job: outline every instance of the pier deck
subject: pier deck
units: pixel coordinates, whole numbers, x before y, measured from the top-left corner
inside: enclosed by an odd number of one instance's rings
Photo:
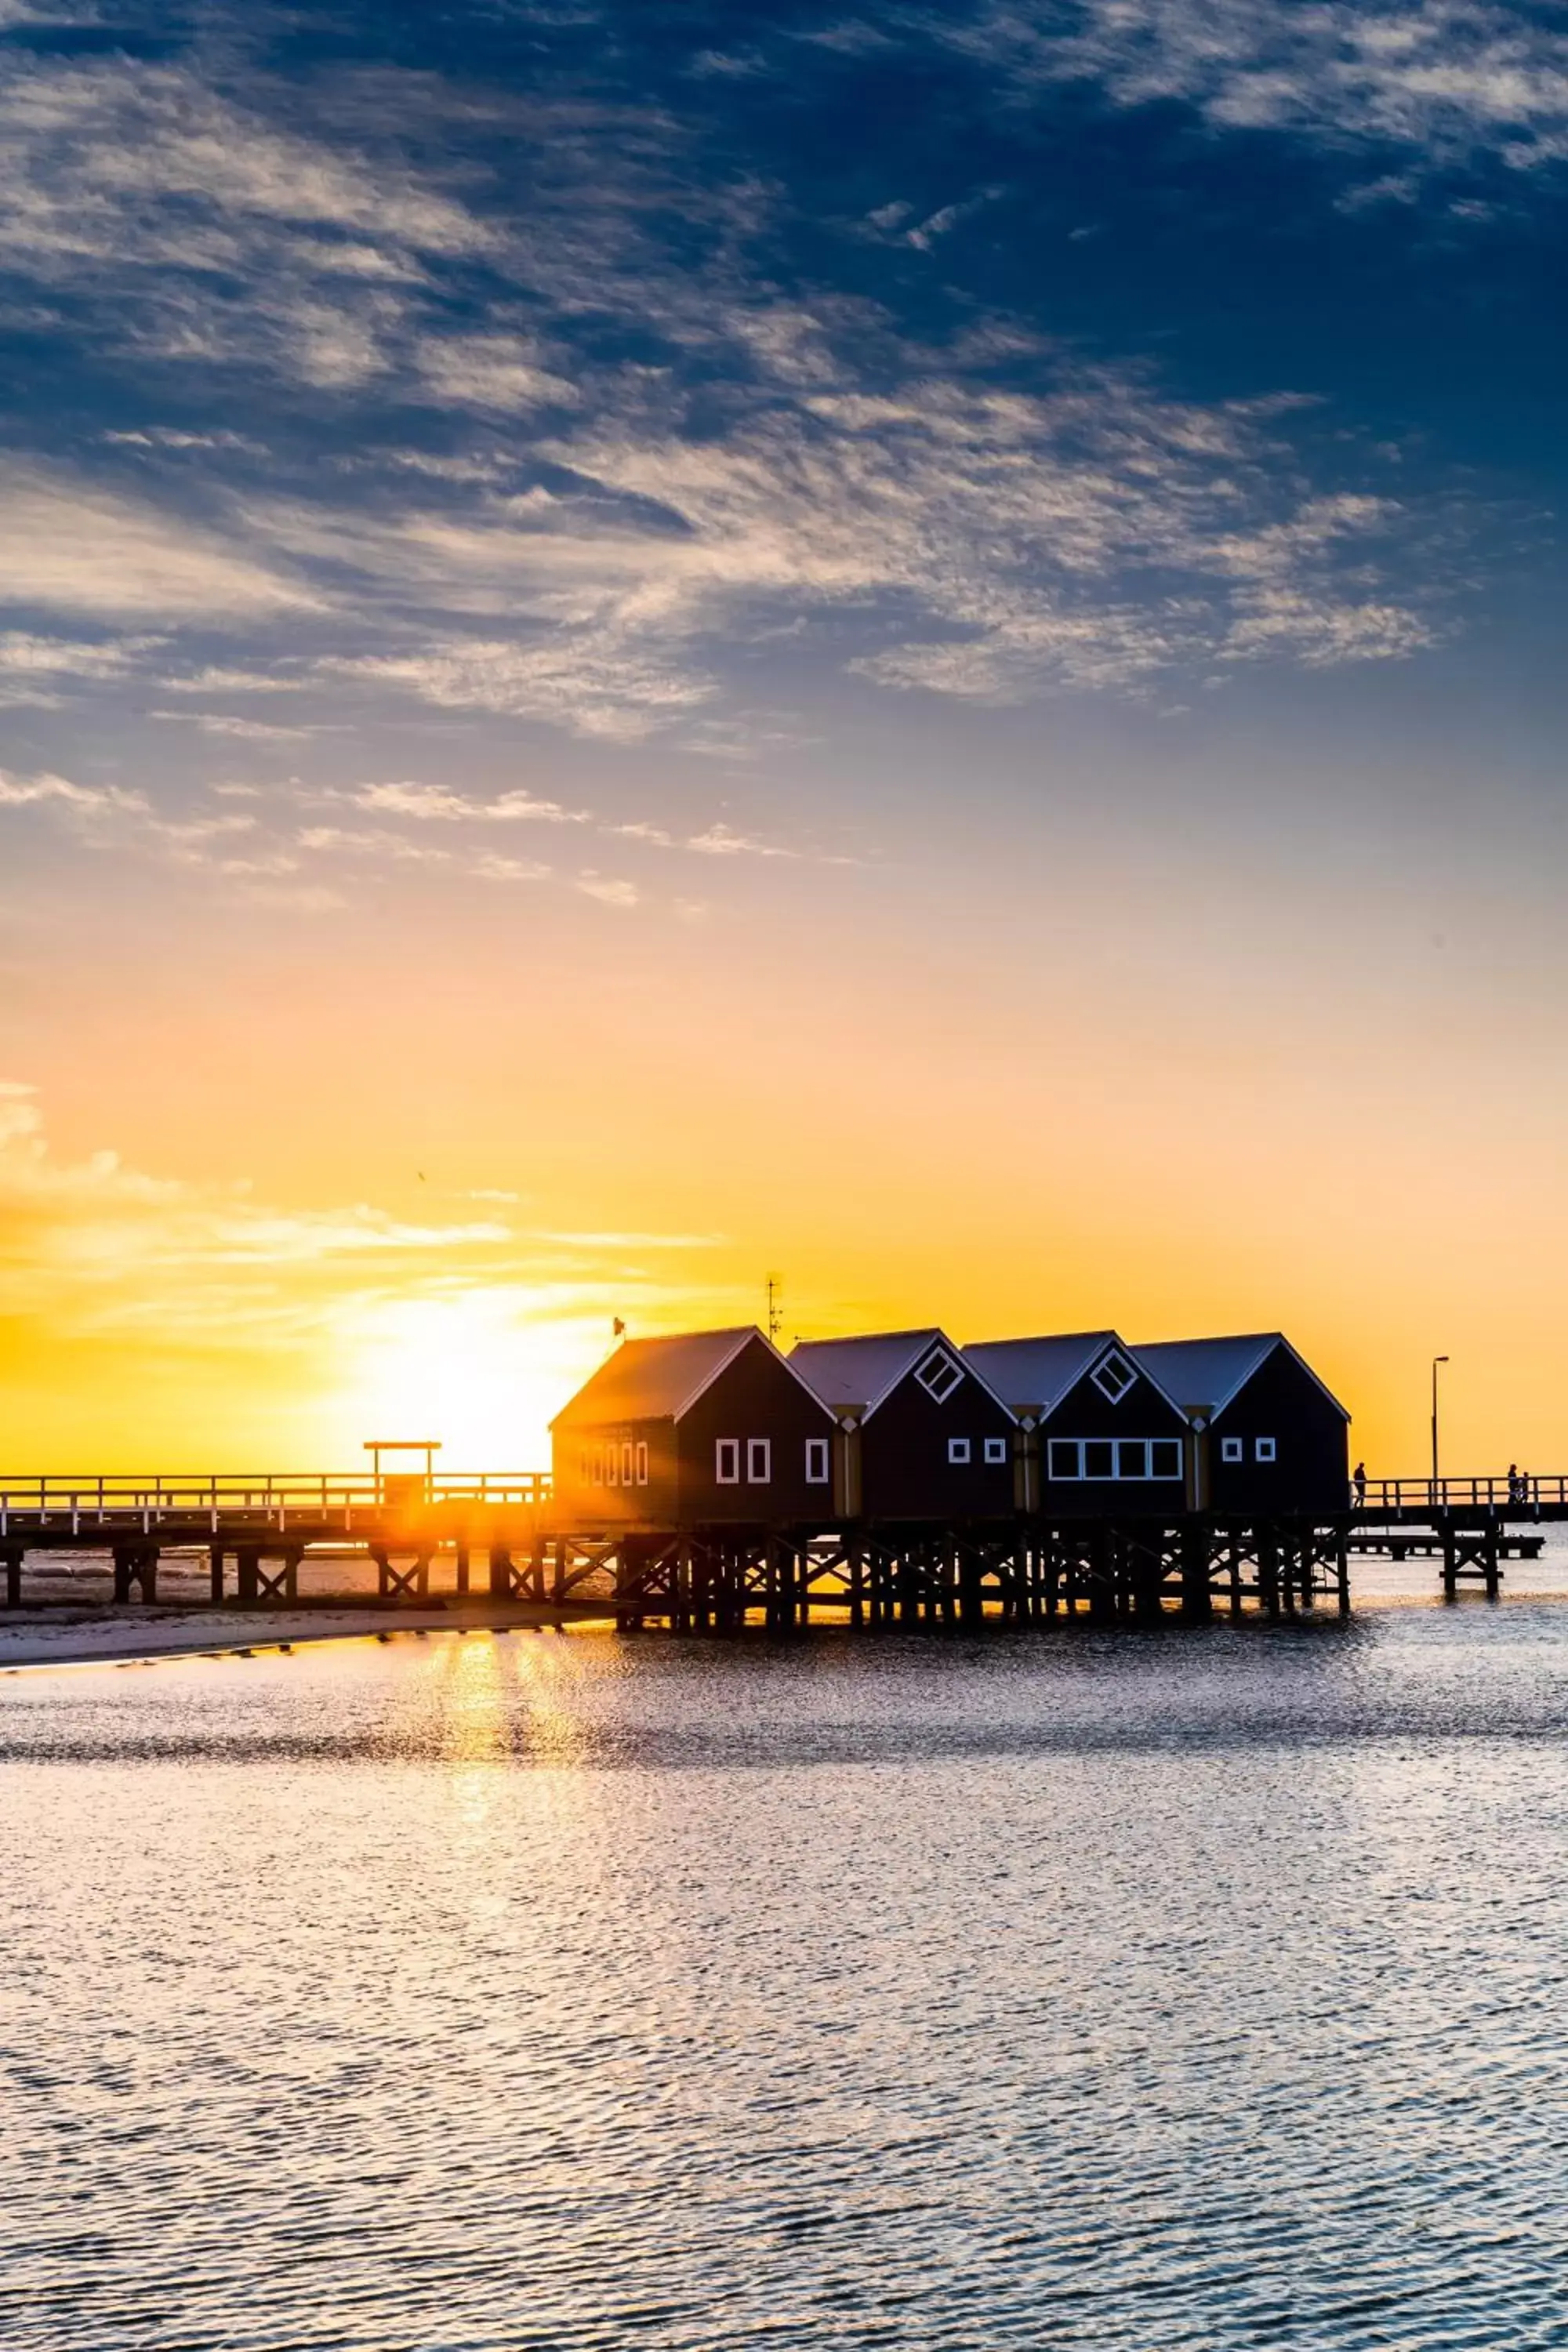
[[[427,1604],[436,1559],[450,1564],[450,1591],[578,1613],[594,1605],[627,1629],[658,1620],[683,1631],[735,1631],[754,1614],[778,1631],[827,1613],[856,1627],[1042,1619],[1082,1611],[1098,1619],[1158,1619],[1173,1607],[1188,1619],[1257,1610],[1273,1617],[1328,1603],[1348,1610],[1352,1550],[1432,1550],[1449,1597],[1472,1580],[1497,1596],[1503,1559],[1541,1545],[1517,1529],[1568,1517],[1568,1479],[1372,1480],[1342,1515],[1242,1519],[1194,1514],[1174,1521],[1037,1516],[957,1526],[844,1522],[620,1531],[558,1525],[548,1475],[521,1473],[459,1478],[319,1476],[34,1478],[0,1482],[0,1558],[5,1605],[21,1605],[29,1562],[59,1552],[104,1554],[111,1564],[116,1603],[156,1601],[159,1562],[167,1553],[205,1554],[211,1604],[261,1608],[294,1604],[307,1552],[352,1549],[375,1564],[378,1601],[389,1606]]]

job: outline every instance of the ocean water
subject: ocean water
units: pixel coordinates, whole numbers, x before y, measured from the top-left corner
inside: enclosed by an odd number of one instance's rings
[[[1568,1606],[1519,1602],[1372,1610],[1347,1625],[1033,1633],[710,1644],[594,1633],[413,1636],[236,1658],[16,1674],[0,1682],[0,2346],[89,2352],[621,2352],[621,2347],[1562,2347],[1568,2333]]]

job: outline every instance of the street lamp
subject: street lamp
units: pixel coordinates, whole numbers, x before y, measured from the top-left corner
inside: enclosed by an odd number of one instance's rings
[[[1433,1504],[1436,1506],[1439,1491],[1438,1366],[1449,1362],[1448,1355],[1436,1355],[1432,1360],[1431,1443]]]

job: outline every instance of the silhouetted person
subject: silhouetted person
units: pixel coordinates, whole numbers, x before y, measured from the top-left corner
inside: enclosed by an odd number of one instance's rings
[[[1510,1504],[1524,1503],[1528,1498],[1528,1475],[1520,1471],[1517,1465],[1510,1463],[1508,1474],[1508,1499]]]
[[[1353,1508],[1364,1508],[1367,1484],[1364,1462],[1358,1462],[1352,1475]]]

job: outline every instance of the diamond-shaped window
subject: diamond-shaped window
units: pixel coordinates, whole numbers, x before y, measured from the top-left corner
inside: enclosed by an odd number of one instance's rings
[[[932,1349],[915,1370],[914,1378],[939,1404],[945,1403],[963,1380],[963,1370],[947,1350],[939,1346]]]
[[[1091,1377],[1095,1385],[1112,1404],[1118,1403],[1136,1381],[1136,1371],[1120,1351],[1112,1350],[1094,1370]]]

